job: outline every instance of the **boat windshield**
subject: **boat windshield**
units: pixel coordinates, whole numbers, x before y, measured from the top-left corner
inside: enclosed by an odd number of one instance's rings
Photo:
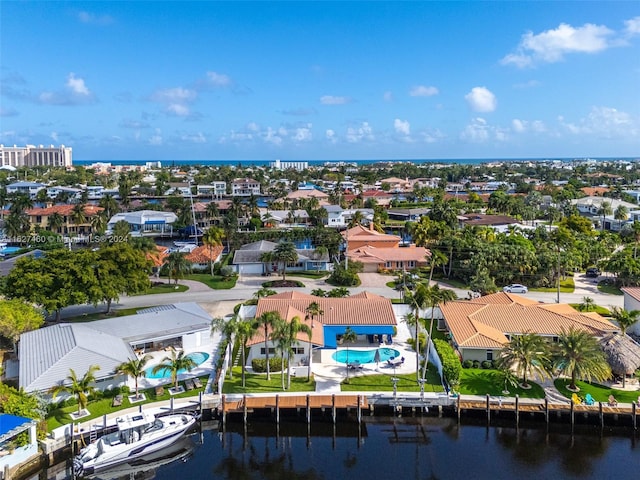
[[[147,433],[162,429],[164,425],[162,421],[159,419],[155,419],[155,421],[149,426],[145,429],[145,433]]]

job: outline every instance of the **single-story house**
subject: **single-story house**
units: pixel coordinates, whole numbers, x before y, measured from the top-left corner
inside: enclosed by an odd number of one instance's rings
[[[0,477],[4,478],[4,474],[8,473],[7,478],[13,478],[12,475],[22,464],[30,461],[39,456],[39,450],[36,430],[37,422],[36,420],[10,414],[0,413]],[[23,432],[28,432],[29,440],[24,446],[16,447],[12,443],[15,438]]]
[[[267,273],[278,273],[280,266],[277,262],[264,262],[261,258],[264,253],[271,252],[276,248],[277,243],[264,240],[243,245],[241,248],[235,251],[232,264],[238,274],[251,275],[259,275]],[[298,256],[298,260],[295,265],[287,265],[287,271],[304,271],[308,270],[317,271],[331,271],[333,266],[328,253],[320,254],[314,249],[296,249]]]
[[[189,349],[210,345],[210,332],[211,316],[195,302],[159,306],[141,310],[133,315],[83,323],[62,323],[27,332],[20,336],[19,353],[19,387],[28,392],[45,392],[67,376],[72,368],[80,378],[85,374],[91,365],[97,365],[101,368],[96,373],[96,388],[104,390],[127,383],[127,377],[114,374],[117,366],[135,357],[137,352],[149,352],[173,346]]]
[[[210,262],[215,263],[220,260],[224,247],[221,245],[212,246],[204,245],[200,245],[187,254],[186,254],[185,258],[192,263],[192,268],[196,270],[202,270],[210,267]]]
[[[284,292],[276,295],[260,298],[254,312],[249,309],[244,311],[257,318],[266,312],[276,311],[283,319],[289,321],[296,316],[312,329],[311,341],[305,333],[298,334],[298,345],[294,350],[294,362],[306,364],[309,358],[311,345],[317,349],[335,349],[342,343],[341,338],[348,326],[358,335],[360,341],[373,343],[384,336],[391,336],[395,334],[396,318],[390,299],[367,292],[363,292],[346,298],[334,298],[318,297],[298,292]],[[252,358],[265,358],[264,343],[264,329],[257,329],[247,344],[250,348],[247,357],[247,365],[251,365]],[[313,302],[317,303],[322,314],[311,318],[306,311]],[[267,341],[270,356],[277,354],[275,342]]]
[[[546,337],[555,342],[563,330],[567,331],[571,328],[586,330],[598,338],[619,331],[619,328],[595,312],[580,312],[567,304],[546,304],[514,294],[499,292],[474,299],[447,302],[438,305],[443,317],[438,326],[449,331],[453,345],[458,351],[463,360],[494,360],[498,358],[500,350],[507,344],[512,336],[530,332]]]

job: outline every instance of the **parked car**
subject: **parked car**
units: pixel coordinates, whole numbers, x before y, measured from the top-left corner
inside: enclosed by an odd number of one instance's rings
[[[511,285],[504,286],[503,291],[509,293],[528,293],[528,287],[525,286],[520,284],[511,284]]]
[[[586,269],[586,277],[595,278],[599,277],[601,274],[600,270],[596,267],[590,267]]]

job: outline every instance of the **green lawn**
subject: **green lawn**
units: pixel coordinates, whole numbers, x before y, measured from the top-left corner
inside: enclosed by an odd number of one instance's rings
[[[498,382],[495,376],[498,370],[467,368],[469,369],[462,369],[460,386],[458,388],[459,393],[464,394],[478,395],[505,396],[502,392],[504,386],[502,382]],[[509,396],[515,396],[516,394],[523,398],[545,398],[545,392],[541,386],[533,382],[529,382],[532,388],[526,390],[519,387],[509,387]]]
[[[172,283],[163,283],[152,286],[149,290],[139,294],[137,295],[163,294],[166,293],[171,293],[184,292],[188,290],[189,286]]]
[[[116,309],[118,310],[112,309],[108,315],[106,312],[100,312],[92,314],[83,314],[75,317],[65,318],[64,321],[67,322],[84,322],[107,319],[117,317],[126,316],[135,314],[138,310],[143,309],[149,307],[136,307],[138,308]]]
[[[224,382],[223,393],[232,394],[255,393],[278,393],[282,392],[281,379],[281,372],[271,372],[271,380],[267,381],[266,373],[262,374],[246,373],[246,378],[245,387],[242,387],[241,376],[241,367],[233,367],[233,378],[226,377]],[[291,388],[285,391],[290,392],[315,392],[315,381],[312,376],[308,383],[306,377],[295,377],[291,376]],[[285,386],[287,380],[285,370]]]
[[[187,279],[201,282],[213,289],[232,289],[236,284],[238,278],[237,276],[229,277],[225,277],[214,275],[213,277],[209,274],[191,274],[184,277]]]
[[[573,293],[575,289],[575,285],[573,277],[568,277],[560,282],[560,293]],[[548,288],[543,288],[533,287],[529,289],[530,291],[543,292],[557,292],[557,288],[556,286]]]
[[[614,295],[623,295],[623,292],[617,287],[613,285],[608,285],[601,282],[597,287],[598,291],[602,293]]]
[[[341,387],[341,391],[393,391],[393,384],[391,380],[393,374],[391,369],[388,374],[372,375],[363,375],[351,376],[348,384],[343,381]],[[395,375],[399,380],[397,386],[397,392],[420,392],[420,387],[416,380],[416,373],[409,374]],[[440,392],[444,391],[440,381],[440,378],[435,368],[429,368],[427,376],[427,383],[425,383],[425,392]]]
[[[83,422],[133,406],[142,405],[158,401],[168,400],[172,397],[176,399],[192,397],[197,397],[198,393],[204,390],[209,376],[200,377],[202,385],[201,389],[196,389],[171,396],[167,389],[172,385],[165,385],[164,394],[160,396],[156,396],[155,389],[140,389],[140,393],[144,393],[146,397],[146,401],[130,404],[128,397],[129,394],[123,394],[123,401],[121,406],[116,408],[111,406],[113,398],[107,397],[97,400],[89,402],[87,409],[90,413],[88,417],[84,417],[79,421]],[[73,405],[51,411],[46,418],[47,424],[47,432],[51,430],[71,422],[71,418],[68,414],[77,412],[77,405]],[[183,381],[179,383],[183,386]],[[135,393],[131,391],[131,396]]]
[[[594,305],[594,310],[591,310],[603,316],[607,316],[607,317],[611,316],[611,314],[610,310],[604,307],[596,305]],[[581,304],[569,304],[574,308],[579,311],[579,308]]]
[[[608,402],[609,395],[613,395],[619,403],[631,403],[637,401],[640,394],[640,391],[625,391],[613,389],[609,387],[598,384],[580,381],[576,381],[576,385],[580,388],[578,395],[583,398],[589,392],[596,402]],[[574,392],[569,391],[566,387],[570,382],[570,380],[566,378],[559,378],[554,381],[554,384],[561,393],[568,398],[570,398]]]

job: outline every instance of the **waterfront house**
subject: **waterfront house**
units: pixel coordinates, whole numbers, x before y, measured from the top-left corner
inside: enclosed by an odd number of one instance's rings
[[[21,194],[28,195],[31,199],[35,199],[38,192],[41,190],[46,188],[45,184],[34,182],[23,181],[19,181],[10,184],[6,186],[6,191],[8,195],[17,194]]]
[[[75,211],[76,205],[67,204],[63,205],[55,205],[42,208],[37,208],[27,209],[25,212],[29,219],[30,224],[32,228],[38,228],[50,231],[54,233],[71,236],[80,236],[89,235],[97,233],[94,228],[92,222],[94,217],[100,214],[104,209],[95,205],[85,204],[82,209],[83,216],[76,215]],[[52,217],[57,216],[61,220],[59,224],[52,225]]]
[[[296,316],[312,330],[311,341],[305,333],[298,334],[298,344],[295,348],[293,360],[296,364],[307,364],[311,349],[332,351],[343,344],[341,339],[348,327],[356,333],[359,343],[369,343],[377,345],[383,338],[387,340],[394,334],[397,323],[390,299],[367,292],[363,292],[344,298],[334,298],[318,297],[303,293],[290,291],[259,299],[256,307],[245,308],[242,313],[243,318],[257,318],[266,312],[277,312],[282,319],[289,321]],[[264,335],[264,328],[258,328],[246,344],[250,347],[247,357],[247,365],[251,365],[252,358],[265,358]],[[313,302],[318,303],[321,314],[312,319],[306,311]],[[276,355],[276,343],[268,339],[267,346],[270,356]],[[312,358],[315,363],[320,361],[320,356]]]
[[[131,236],[159,236],[167,234],[171,235],[173,232],[172,224],[178,219],[174,212],[169,212],[150,210],[139,210],[141,211],[124,212],[118,213],[111,218],[107,225],[107,233],[111,233],[116,223],[120,221],[124,221],[129,225]]]
[[[438,328],[449,331],[452,344],[457,350],[462,360],[497,360],[500,351],[509,341],[512,336],[528,332],[541,335],[554,343],[563,330],[567,331],[571,328],[587,331],[597,337],[601,337],[619,330],[615,325],[595,312],[580,312],[567,304],[546,304],[515,294],[500,292],[469,300],[460,300],[443,303],[438,306],[442,316]]]
[[[260,189],[260,183],[256,180],[249,178],[242,178],[233,180],[232,185],[232,196],[249,196],[253,195],[258,196],[261,194]]]
[[[93,364],[101,367],[96,373],[96,387],[103,390],[126,384],[127,376],[114,374],[116,367],[132,358],[139,352],[144,353],[165,349],[172,346],[192,350],[199,348],[207,349],[210,345],[210,325],[212,318],[204,309],[194,302],[166,305],[140,310],[134,315],[82,323],[62,323],[27,332],[20,336],[19,363],[19,387],[28,392],[45,392],[69,375],[69,370],[73,369],[81,378]]]
[[[621,287],[624,297],[624,301],[623,306],[624,310],[629,311],[637,310],[640,311],[640,287]],[[640,336],[640,320],[627,329],[628,332],[637,336]]]

